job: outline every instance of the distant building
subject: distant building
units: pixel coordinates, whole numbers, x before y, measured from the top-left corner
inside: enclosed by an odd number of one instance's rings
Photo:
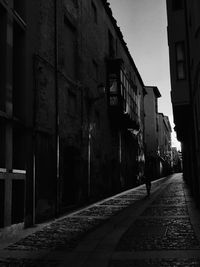
[[[182,153],[179,151],[178,151],[176,147],[172,147],[172,168],[174,172],[179,173],[177,172],[182,172]]]
[[[172,131],[171,126],[169,120],[169,118],[162,113],[158,113],[158,152],[160,160],[160,176],[165,176],[171,173],[172,169],[172,159],[171,140],[171,133]]]
[[[148,175],[152,177],[153,178],[158,178],[160,175],[160,163],[159,156],[158,151],[159,153],[158,132],[158,99],[161,95],[157,87],[155,86],[145,86],[146,94],[144,99],[145,121],[145,148],[146,170],[146,175]]]
[[[190,184],[192,192],[196,199],[198,205],[200,205],[200,152],[200,88],[200,52],[199,48],[200,36],[200,0],[194,0],[186,1],[184,0],[167,0],[168,30],[169,53],[170,59],[171,81],[172,89],[171,93],[173,108],[175,128],[178,139],[182,145],[183,169],[184,179]]]

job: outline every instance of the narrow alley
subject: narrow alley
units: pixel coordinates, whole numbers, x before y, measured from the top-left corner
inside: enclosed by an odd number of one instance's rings
[[[153,267],[200,266],[200,214],[195,205],[188,189],[182,178],[182,174],[178,173],[152,182],[152,191],[149,199],[146,195],[146,190],[143,184],[138,187],[109,198],[50,222],[19,232],[9,240],[8,236],[1,237],[0,248],[0,266],[69,266],[74,267],[78,266],[87,267],[130,267],[134,266],[139,267],[149,266]]]
[[[200,0],[134,0],[130,1],[112,0],[0,0],[0,210],[0,267],[164,267],[200,267],[200,49]]]

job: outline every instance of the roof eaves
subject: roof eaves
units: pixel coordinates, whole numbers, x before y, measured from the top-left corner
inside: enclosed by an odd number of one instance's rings
[[[121,31],[119,25],[118,27],[116,19],[113,16],[112,11],[110,7],[110,3],[106,0],[101,0],[104,6],[106,11],[109,16],[114,27],[117,33],[119,38],[121,41],[126,52],[133,67],[142,86],[144,87],[144,84],[140,74],[135,64],[133,59],[127,46],[127,44],[124,40],[123,35]]]
[[[158,88],[159,87],[153,86],[145,86],[146,89],[150,88],[154,90],[153,91],[154,93],[157,98],[161,97],[161,94]]]

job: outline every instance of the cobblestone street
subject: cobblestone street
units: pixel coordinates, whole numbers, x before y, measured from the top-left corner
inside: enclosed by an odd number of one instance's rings
[[[152,183],[152,193],[150,198],[146,198],[146,190],[144,186],[138,187],[97,203],[88,207],[65,216],[57,220],[50,222],[42,227],[36,227],[34,231],[22,237],[18,235],[15,241],[8,243],[4,243],[0,251],[0,266],[55,266],[112,267],[144,267],[148,266],[155,267],[159,266],[163,267],[180,266],[186,267],[195,266],[200,266],[200,215],[195,206],[188,190],[182,179],[182,174],[175,174]]]

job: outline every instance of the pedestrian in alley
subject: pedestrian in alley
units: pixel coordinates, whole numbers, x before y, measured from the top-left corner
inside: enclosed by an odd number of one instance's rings
[[[146,184],[147,196],[150,197],[151,185],[151,178],[148,176],[144,176],[145,184]]]

